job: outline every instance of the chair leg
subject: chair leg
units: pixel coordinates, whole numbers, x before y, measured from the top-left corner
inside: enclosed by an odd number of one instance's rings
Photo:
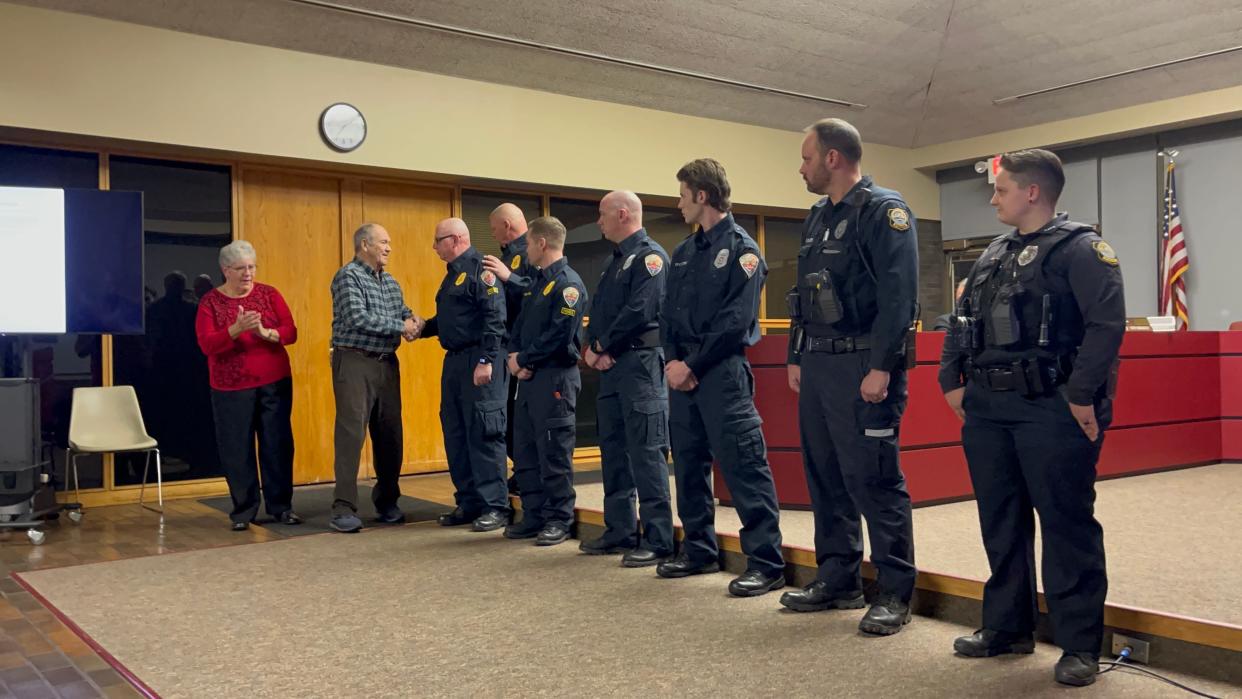
[[[164,506],[162,494],[162,470],[160,453],[158,448],[154,450],[155,454],[157,478],[157,490],[159,505],[159,511],[162,516],[164,510]]]
[[[71,465],[74,481],[75,499],[78,504],[81,504],[80,489],[80,484],[77,465],[77,459],[79,455],[72,453],[72,449],[67,451]]]
[[[145,486],[147,482],[148,473],[150,462],[151,452],[147,450],[143,473],[140,488],[140,496],[139,503],[141,507],[147,507],[144,503]]]

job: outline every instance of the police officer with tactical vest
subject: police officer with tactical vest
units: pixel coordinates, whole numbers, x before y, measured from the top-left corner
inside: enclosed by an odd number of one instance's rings
[[[587,554],[623,553],[622,566],[641,567],[658,564],[673,553],[674,542],[668,478],[667,392],[658,317],[663,302],[668,263],[667,253],[643,229],[642,202],[632,191],[613,191],[600,200],[598,224],[605,239],[616,246],[593,296],[584,362],[601,372],[597,406],[604,491],[604,534],[596,540],[584,540],[579,548]],[[637,494],[641,531],[633,503]]]
[[[503,359],[505,300],[495,275],[483,267],[481,254],[471,245],[469,230],[462,219],[452,218],[441,221],[435,228],[433,246],[438,256],[447,264],[447,272],[436,294],[436,315],[425,323],[420,337],[438,337],[446,352],[442,369],[440,415],[449,470],[455,489],[456,509],[438,518],[442,527],[472,523],[473,531],[494,531],[508,524],[509,506],[505,478],[505,400],[509,375]]]
[[[878,595],[858,626],[863,633],[894,635],[911,619],[909,605],[916,580],[910,500],[899,463],[898,438],[908,394],[906,369],[914,354],[912,325],[917,309],[918,260],[914,217],[898,192],[875,185],[870,177],[861,175],[862,142],[856,128],[841,119],[824,119],[809,127],[802,146],[802,175],[809,191],[827,196],[813,206],[805,222],[797,267],[797,284],[786,296],[792,318],[787,370],[790,387],[799,394],[799,424],[806,477],[815,517],[816,579],[802,590],[783,594],[781,604],[798,612],[864,607],[860,568],[863,553],[859,515],[867,519],[872,561],[878,572]]]
[[[1065,180],[1060,160],[1050,151],[1034,149],[1002,155],[992,201],[1000,221],[1015,230],[994,240],[973,267],[950,330],[955,338],[943,354],[939,381],[949,405],[964,421],[962,438],[978,506],[981,530],[992,573],[984,588],[983,629],[955,641],[954,651],[970,658],[1032,652],[1037,615],[1033,509],[1039,516],[1043,545],[1042,580],[1055,643],[1064,650],[1053,675],[1059,683],[1081,686],[1094,682],[1103,635],[1103,611],[1107,588],[1102,528],[1094,516],[1096,466],[1105,430],[1112,420],[1112,399],[1125,321],[1122,279],[1115,252],[1093,229],[1054,211]]]
[[[483,259],[484,267],[499,279],[504,289],[506,300],[506,320],[505,325],[508,336],[512,336],[517,315],[520,311],[524,294],[530,287],[538,271],[528,258],[526,233],[528,226],[523,211],[513,203],[506,202],[497,206],[489,215],[489,229],[494,239],[501,248],[501,257],[486,255]],[[506,409],[507,413],[506,450],[509,457],[513,457],[514,408],[518,381],[510,381]],[[516,495],[519,491],[515,477],[508,480],[509,491]]]
[[[576,400],[582,384],[578,367],[582,310],[588,302],[584,284],[563,255],[566,233],[564,225],[554,217],[543,217],[530,221],[528,254],[540,272],[526,293],[508,347],[508,369],[519,382],[515,410],[514,475],[519,484],[523,513],[522,521],[505,529],[504,536],[513,539],[535,538],[538,546],[558,545],[568,539],[574,519],[575,494],[572,477],[572,458],[576,429]]]
[[[719,553],[714,527],[712,479],[713,455],[717,460],[741,522],[740,542],[748,561],[747,570],[727,586],[733,596],[756,596],[785,586],[778,504],[759,416],[754,405],[754,381],[744,350],[759,340],[758,315],[761,293],[767,270],[756,242],[736,223],[730,211],[730,187],[723,167],[713,159],[699,159],[686,164],[676,174],[681,187],[678,207],[687,223],[698,224],[698,230],[679,244],[673,255],[661,323],[670,398],[670,420],[679,513],[685,536],[680,555],[657,566],[657,575],[670,579],[719,571]]]

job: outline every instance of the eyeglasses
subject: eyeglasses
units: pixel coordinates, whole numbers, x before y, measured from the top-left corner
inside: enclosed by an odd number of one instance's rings
[[[459,237],[458,234],[450,234],[445,236],[435,238],[433,242],[433,248],[437,246],[442,242],[447,239]]]

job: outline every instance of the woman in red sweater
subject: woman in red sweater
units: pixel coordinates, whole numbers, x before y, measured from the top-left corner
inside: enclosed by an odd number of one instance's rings
[[[267,512],[280,523],[294,525],[303,521],[292,509],[292,474],[294,447],[291,427],[292,387],[290,363],[284,346],[296,342],[297,330],[285,300],[274,287],[255,282],[256,254],[251,244],[239,239],[220,249],[219,262],[226,282],[203,296],[198,307],[196,327],[198,342],[208,361],[215,429],[221,460],[233,502],[232,530],[245,531],[258,513],[260,489],[258,470],[262,472],[262,495]],[[257,465],[254,443],[258,439]]]

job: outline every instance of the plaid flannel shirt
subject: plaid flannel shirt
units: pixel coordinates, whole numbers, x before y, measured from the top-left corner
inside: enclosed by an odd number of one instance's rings
[[[412,311],[404,304],[402,290],[393,276],[386,272],[377,272],[355,257],[337,272],[332,282],[331,289],[333,301],[332,346],[353,348],[376,353],[393,353],[400,344],[405,320],[413,316]]]

